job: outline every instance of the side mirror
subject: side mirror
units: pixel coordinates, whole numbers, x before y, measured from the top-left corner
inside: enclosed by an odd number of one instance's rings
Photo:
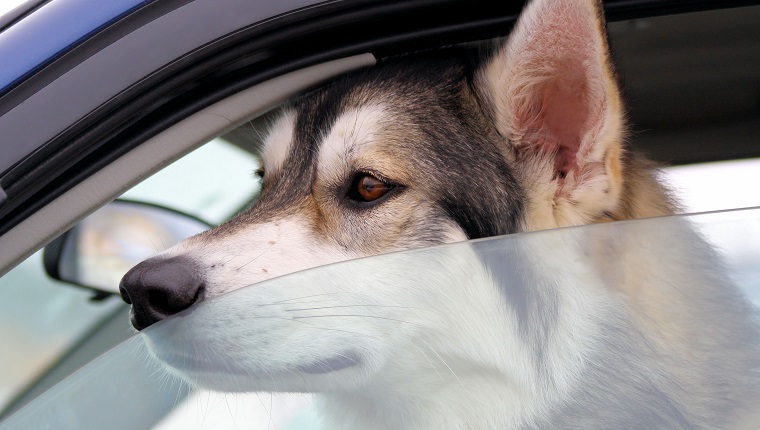
[[[137,202],[118,200],[108,204],[89,216],[45,247],[43,259],[47,274],[55,279],[94,290],[97,294],[92,298],[98,300],[119,293],[118,288],[121,277],[131,268],[143,260],[187,238],[210,228],[208,223],[183,213],[159,206]]]

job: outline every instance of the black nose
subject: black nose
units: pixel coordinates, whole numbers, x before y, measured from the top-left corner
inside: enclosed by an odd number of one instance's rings
[[[204,283],[202,277],[198,275],[197,265],[186,257],[175,257],[168,259],[150,259],[142,262],[131,269],[122,279],[120,283],[120,294],[124,301],[132,305],[131,323],[136,329],[141,330],[167,317],[186,309],[203,298]]]

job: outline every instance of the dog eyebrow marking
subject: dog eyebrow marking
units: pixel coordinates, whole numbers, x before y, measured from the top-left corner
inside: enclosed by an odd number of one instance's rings
[[[264,142],[261,154],[264,169],[271,174],[281,171],[293,145],[296,120],[296,113],[292,110],[287,110],[280,115],[269,130]]]
[[[381,104],[371,104],[352,109],[340,114],[326,133],[320,145],[318,164],[320,171],[334,175],[345,175],[357,168],[366,168],[371,166],[358,166],[354,165],[362,146],[378,142],[381,138],[381,132],[383,124],[388,117],[388,110]],[[337,180],[341,179],[333,177],[329,179]]]

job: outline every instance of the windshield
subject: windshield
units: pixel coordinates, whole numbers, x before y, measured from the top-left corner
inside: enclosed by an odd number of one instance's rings
[[[533,395],[545,410],[541,416],[562,429],[589,414],[604,423],[598,427],[650,428],[653,417],[697,426],[735,428],[756,405],[750,399],[760,391],[756,377],[760,360],[756,314],[760,299],[760,209],[741,210],[594,225],[493,238],[353,260],[283,276],[209,300],[147,329],[96,360],[0,424],[2,429],[59,427],[85,429],[112,428],[113,423],[129,423],[128,428],[160,428],[169,419],[191,422],[187,428],[217,428],[218,423],[202,412],[177,411],[160,421],[195,386],[226,392],[317,392],[315,403],[305,400],[289,401],[287,394],[257,394],[261,410],[237,410],[237,394],[214,394],[201,401],[227,403],[229,419],[238,428],[319,428],[323,413],[338,404],[351,405],[359,412],[378,397],[396,396],[404,403],[415,400],[424,408],[426,399],[446,389],[465,400],[486,388]],[[466,406],[478,413],[479,403]],[[689,408],[706,408],[702,415]]]

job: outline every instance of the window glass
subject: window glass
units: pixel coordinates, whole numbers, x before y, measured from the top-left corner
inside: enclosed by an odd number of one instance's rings
[[[92,292],[70,286],[53,280],[45,274],[42,264],[42,250],[30,257],[0,279],[0,336],[5,344],[0,351],[0,410],[21,390],[33,381],[92,328],[122,305],[120,299],[114,297],[103,301],[89,301]]]
[[[213,224],[218,224],[227,219],[256,197],[261,181],[253,174],[259,166],[258,159],[252,154],[219,138],[211,141],[155,174],[149,179],[137,185],[125,193],[122,198],[160,205],[192,215]]]
[[[505,346],[540,340],[547,349],[565,331],[580,330],[598,342],[584,353],[579,378],[566,381],[581,392],[615,392],[606,396],[623,414],[597,414],[600,420],[627,416],[645,428],[651,416],[642,412],[661,403],[663,391],[639,384],[690,383],[691,370],[703,372],[704,390],[716,390],[737,403],[760,390],[749,376],[756,370],[744,354],[758,354],[758,344],[745,342],[758,337],[756,313],[760,303],[760,208],[735,211],[601,224],[492,238],[353,260],[282,276],[201,303],[193,309],[151,326],[56,387],[1,425],[0,429],[41,427],[64,420],[70,427],[84,430],[106,428],[109,422],[129,422],[131,428],[166,428],[170,424],[189,424],[188,428],[317,428],[319,420],[308,401],[297,400],[285,409],[289,396],[249,395],[240,402],[238,394],[202,394],[192,399],[195,410],[161,420],[162,408],[187,404],[176,401],[187,393],[186,378],[205,385],[234,385],[241,390],[256,390],[258,384],[280,384],[284,391],[325,381],[362,397],[364,384],[378,383],[386,366],[411,366],[409,372],[425,372],[444,381],[467,384],[477,375],[469,348],[487,347],[474,338],[459,339],[456,329],[464,303],[492,303],[497,312],[512,316],[492,326]],[[674,362],[670,355],[658,363],[657,347],[671,345],[682,326],[660,325],[681,318],[704,342],[690,346],[710,361],[691,360],[692,348]],[[650,366],[659,378],[627,378],[613,366],[619,362]],[[648,297],[626,287],[644,279],[653,280],[646,287],[654,294]],[[351,362],[332,359],[335,349],[351,354]],[[486,304],[477,311],[487,323],[492,308]],[[242,408],[251,399],[263,406],[258,412]],[[401,302],[406,289],[414,289],[414,302]],[[667,315],[662,315],[662,297],[680,297],[667,303]],[[651,320],[638,318],[649,310],[651,318],[666,318],[650,326]],[[225,411],[226,421],[210,411],[217,408]],[[599,372],[615,372],[615,378],[599,378]],[[633,393],[631,404],[615,398]],[[519,353],[541,354],[526,345]],[[263,344],[267,354],[252,358]],[[368,294],[366,288],[382,289],[382,294]],[[647,358],[641,362],[625,361],[632,357]],[[425,355],[430,361],[410,359]],[[584,412],[597,411],[595,403]],[[344,379],[331,373],[346,372]],[[435,338],[441,329],[447,336]]]
[[[760,207],[760,193],[754,192],[747,192],[746,185],[760,183],[760,158],[709,163],[701,163],[663,168],[661,179],[665,181],[682,204],[685,213],[691,213],[750,207]]]
[[[25,389],[80,340],[112,314],[125,306],[119,297],[112,296],[102,301],[90,301],[93,292],[50,279],[43,271],[42,251],[38,251],[0,279],[0,337],[5,342],[0,351],[0,411],[17,395]],[[221,139],[215,139],[149,178],[124,194],[124,198],[152,203],[182,211],[212,223],[220,223],[246,205],[258,192],[259,183],[253,174],[258,166],[257,157]],[[129,330],[129,322],[124,320],[125,332]]]
[[[0,16],[2,16],[3,15],[24,3],[27,0],[2,0],[4,1],[0,1]]]

